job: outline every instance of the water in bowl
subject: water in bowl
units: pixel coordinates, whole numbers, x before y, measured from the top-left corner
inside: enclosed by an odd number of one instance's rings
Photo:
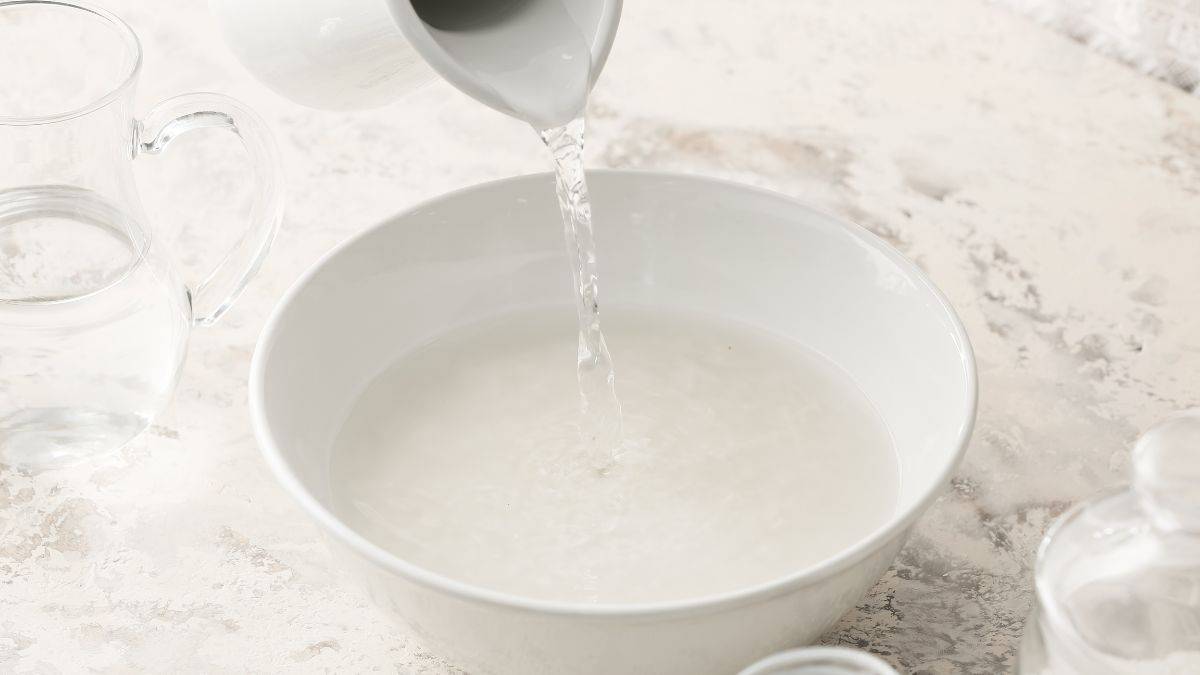
[[[890,435],[872,405],[845,372],[804,346],[749,326],[703,315],[626,308],[609,314],[606,325],[613,348],[620,353],[625,414],[623,440],[608,472],[598,472],[584,459],[591,452],[579,431],[577,382],[563,365],[577,349],[568,310],[553,308],[512,313],[450,332],[402,356],[363,391],[336,439],[331,460],[333,503],[338,515],[365,537],[405,560],[457,580],[526,597],[586,603],[642,603],[708,596],[774,580],[832,557],[885,523],[895,511],[901,476]]]

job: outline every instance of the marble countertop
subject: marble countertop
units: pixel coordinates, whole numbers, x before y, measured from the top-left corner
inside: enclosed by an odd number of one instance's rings
[[[869,649],[910,673],[1000,673],[1010,668],[1031,600],[1031,567],[1037,542],[1052,519],[1080,498],[1126,479],[1129,445],[1139,429],[1179,408],[1200,404],[1200,277],[1195,270],[1200,243],[1200,102],[993,4],[972,0],[669,1],[627,3],[620,35],[591,106],[590,165],[681,170],[768,186],[851,218],[884,237],[921,265],[954,302],[974,341],[980,374],[980,409],[973,443],[950,488],[919,524],[890,571],[823,641]],[[195,89],[228,92],[260,111],[279,135],[290,185],[289,210],[276,246],[253,286],[220,325],[195,332],[177,401],[149,433],[116,455],[62,470],[28,473],[0,467],[0,672],[454,672],[337,573],[316,528],[273,480],[255,448],[246,407],[246,379],[254,342],[273,303],[304,269],[336,243],[391,213],[452,188],[547,167],[531,131],[437,82],[386,109],[340,115],[298,108],[257,85],[222,46],[200,0],[100,0],[126,18],[143,38],[146,65],[139,92],[142,110],[164,96]],[[228,139],[187,137],[165,157],[137,161],[147,209],[195,276],[232,238],[243,175]]]

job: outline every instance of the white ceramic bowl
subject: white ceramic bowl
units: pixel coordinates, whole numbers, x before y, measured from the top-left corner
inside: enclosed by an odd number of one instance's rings
[[[770,192],[707,178],[653,173],[597,171],[590,174],[605,303],[673,306],[729,317],[801,340],[842,366],[874,402],[894,435],[903,473],[899,510],[888,524],[832,558],[779,579],[733,593],[678,602],[601,606],[532,600],[461,583],[395,557],[345,526],[329,508],[328,466],[331,443],[360,390],[397,355],[444,330],[512,309],[572,301],[552,176],[533,175],[475,186],[434,199],[368,230],[327,255],[290,290],[271,317],[254,356],[250,387],[252,418],[264,455],[280,482],[321,526],[377,602],[393,609],[440,654],[473,673],[731,673],[772,652],[814,640],[857,602],[890,564],[911,526],[942,489],[965,449],[975,414],[977,379],[966,333],[946,300],[919,270],[882,240],[855,226]]]

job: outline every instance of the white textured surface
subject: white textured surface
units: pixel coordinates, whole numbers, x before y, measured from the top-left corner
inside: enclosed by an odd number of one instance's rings
[[[1200,234],[1192,219],[1200,210],[1200,103],[996,6],[970,0],[826,0],[822,2],[628,2],[622,30],[593,102],[591,166],[662,168],[725,176],[778,189],[852,218],[887,238],[923,266],[957,306],[975,342],[981,377],[981,406],[975,439],[951,491],[924,517],[894,568],[825,641],[869,648],[910,673],[999,672],[1009,665],[1028,605],[1031,553],[1047,523],[1073,501],[1125,478],[1127,445],[1141,428],[1176,408],[1200,403],[1200,279],[1195,272]],[[147,52],[140,97],[145,103],[189,89],[221,90],[241,98],[263,113],[278,132],[292,189],[288,218],[260,278],[219,326],[196,333],[176,405],[145,439],[106,461],[35,476],[0,469],[0,671],[77,672],[81,670],[445,673],[449,669],[335,573],[318,532],[273,482],[258,456],[247,418],[245,382],[254,341],[273,302],[304,268],[336,242],[395,211],[454,187],[547,167],[532,132],[437,83],[395,106],[366,114],[326,114],[293,107],[250,81],[218,43],[200,1],[108,0],[140,32]],[[196,270],[233,236],[220,215],[231,201],[204,202],[205,191],[180,180],[189,168],[204,172],[203,186],[238,186],[239,172],[213,174],[225,160],[201,161],[229,145],[186,139],[163,158],[138,160],[147,205],[164,233],[185,222],[186,263]]]
[[[1000,0],[1005,4],[1025,13],[1102,52],[1121,59],[1135,68],[1195,93],[1200,77],[1200,4],[1192,0]]]

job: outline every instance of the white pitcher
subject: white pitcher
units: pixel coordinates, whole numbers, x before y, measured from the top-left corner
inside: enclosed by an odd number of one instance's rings
[[[256,77],[279,94],[301,104],[322,109],[349,110],[374,107],[393,102],[437,73],[462,91],[493,108],[543,128],[568,121],[577,110],[566,110],[582,98],[571,87],[590,88],[601,70],[615,36],[623,0],[210,0],[210,5],[233,51]],[[587,60],[586,77],[572,79],[578,57]]]

